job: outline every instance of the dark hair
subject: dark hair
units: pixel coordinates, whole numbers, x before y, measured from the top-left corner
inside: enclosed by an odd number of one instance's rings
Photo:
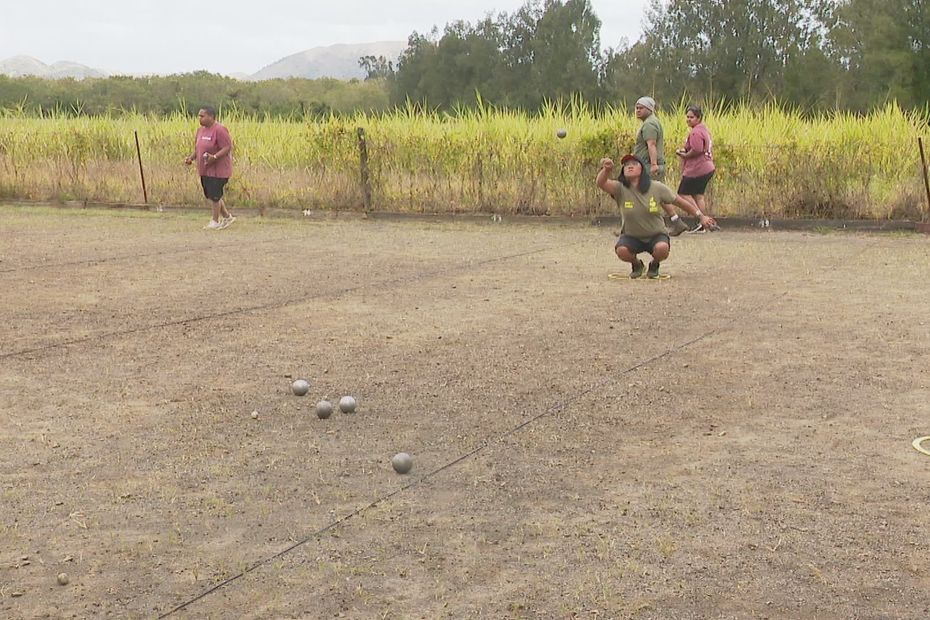
[[[212,117],[212,118],[216,118],[217,113],[215,107],[207,105],[200,107],[201,111],[202,110],[208,115]]]
[[[648,170],[641,160],[637,157],[633,157],[641,166],[641,174],[636,189],[641,193],[645,194],[649,189],[651,185],[651,178]],[[624,176],[624,164],[621,164],[618,180],[621,184],[630,189],[630,181]]]
[[[692,104],[686,107],[686,113],[691,112],[696,118],[701,119],[703,118],[703,112],[701,107],[694,104]]]

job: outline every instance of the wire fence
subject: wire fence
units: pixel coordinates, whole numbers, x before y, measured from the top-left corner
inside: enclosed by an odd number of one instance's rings
[[[632,132],[602,127],[558,140],[554,132],[512,131],[504,135],[486,127],[407,133],[388,126],[355,127],[346,122],[334,126],[245,124],[233,128],[236,143],[234,176],[227,189],[230,205],[293,209],[360,209],[396,212],[596,216],[614,212],[612,201],[594,186],[601,156],[618,158],[632,146]],[[928,211],[921,160],[915,139],[908,135],[902,141],[836,140],[791,140],[763,143],[715,142],[716,174],[708,189],[708,202],[717,215],[869,219],[925,219]],[[52,128],[35,123],[31,128],[0,118],[0,198],[126,203],[197,205],[202,201],[195,172],[180,163],[190,150],[191,132],[188,121],[138,129],[93,124]],[[666,183],[676,189],[681,167],[668,139]],[[141,167],[146,179],[145,192],[139,176]],[[141,145],[138,151],[133,139],[137,130]]]

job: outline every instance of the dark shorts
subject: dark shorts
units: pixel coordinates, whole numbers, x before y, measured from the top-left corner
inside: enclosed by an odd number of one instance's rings
[[[677,193],[681,195],[692,196],[705,194],[707,186],[714,175],[714,170],[709,173],[699,177],[682,177]]]
[[[205,176],[201,176],[201,180],[204,196],[211,201],[216,202],[222,199],[224,194],[224,188],[229,179],[223,178]]]
[[[670,245],[670,237],[666,234],[659,234],[647,240],[642,240],[638,238],[626,235],[622,235],[617,239],[616,247],[624,246],[630,250],[633,254],[646,253],[653,254],[655,247],[658,243],[664,242]]]

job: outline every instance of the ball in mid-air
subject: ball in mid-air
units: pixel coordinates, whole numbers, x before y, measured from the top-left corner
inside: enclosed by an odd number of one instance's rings
[[[408,453],[402,452],[395,455],[391,460],[392,466],[397,473],[402,474],[408,474],[412,468],[413,463],[412,458]]]
[[[560,139],[564,139],[567,135],[567,130],[563,128],[560,128],[556,133],[557,137]]]
[[[310,383],[306,380],[302,379],[295,380],[292,385],[292,389],[293,393],[297,396],[305,396],[309,391],[310,387]]]
[[[356,399],[351,396],[345,396],[340,399],[339,404],[340,410],[344,413],[354,413],[356,409],[357,405]]]
[[[326,400],[322,400],[316,404],[316,415],[321,419],[325,419],[329,418],[333,411],[333,407],[332,403]]]

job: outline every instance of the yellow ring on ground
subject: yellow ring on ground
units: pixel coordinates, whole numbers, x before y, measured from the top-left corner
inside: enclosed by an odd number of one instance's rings
[[[930,440],[930,436],[926,436],[924,437],[920,437],[914,440],[912,444],[915,449],[920,452],[930,457],[930,450],[923,448],[922,444],[927,441]]]
[[[634,279],[629,277],[629,274],[625,273],[608,273],[608,280],[666,280],[671,278],[671,274],[659,274],[659,278],[648,278],[644,276]]]

